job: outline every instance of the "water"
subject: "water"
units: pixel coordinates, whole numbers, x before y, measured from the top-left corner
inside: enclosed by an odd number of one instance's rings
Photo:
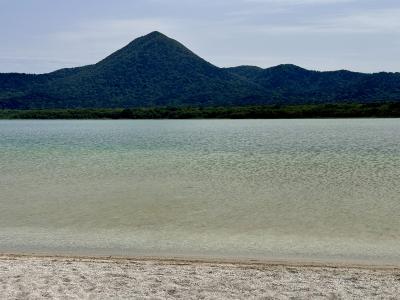
[[[400,119],[336,119],[332,120],[178,120],[106,121],[0,121],[0,252],[24,252],[88,254],[178,256],[335,261],[394,263],[400,262]]]

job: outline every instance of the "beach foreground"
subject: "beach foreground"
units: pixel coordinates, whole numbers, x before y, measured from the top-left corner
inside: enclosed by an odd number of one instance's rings
[[[258,298],[287,299],[292,297],[303,299],[348,299],[359,298],[394,299],[400,295],[400,268],[391,268],[297,265],[286,265],[259,263],[239,263],[149,259],[43,257],[3,255],[0,259],[0,290],[2,299],[75,298],[79,299],[90,298],[102,299],[117,298],[150,298],[154,299],[175,298],[191,299]]]

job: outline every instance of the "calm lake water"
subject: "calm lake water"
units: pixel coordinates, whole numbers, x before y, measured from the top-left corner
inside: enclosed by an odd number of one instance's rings
[[[400,259],[400,119],[333,119],[329,120],[175,120],[94,121],[0,121],[0,252],[25,252],[124,255],[196,256],[207,257],[312,260],[387,263],[398,263]]]

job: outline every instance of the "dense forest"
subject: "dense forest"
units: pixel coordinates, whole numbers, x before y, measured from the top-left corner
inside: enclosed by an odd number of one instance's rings
[[[137,39],[96,64],[81,67],[59,70],[51,73],[36,75],[32,74],[0,73],[0,109],[41,109],[163,107],[168,106],[181,107],[178,111],[184,111],[183,107],[256,106],[340,103],[383,103],[400,101],[400,73],[384,73],[367,74],[345,71],[320,72],[307,70],[294,65],[281,65],[266,69],[250,66],[243,66],[231,68],[219,68],[202,59],[178,42],[158,32],[154,32]],[[242,108],[241,113],[250,109]],[[159,108],[154,111],[162,112]]]
[[[33,110],[0,110],[0,119],[205,119],[216,118],[225,119],[264,118],[274,119],[279,118],[351,118],[373,117],[377,118],[382,117],[400,117],[400,103],[396,103],[372,104],[332,104],[281,106],[277,105],[269,106],[252,106],[230,107],[156,107],[152,108],[114,109],[55,109]]]

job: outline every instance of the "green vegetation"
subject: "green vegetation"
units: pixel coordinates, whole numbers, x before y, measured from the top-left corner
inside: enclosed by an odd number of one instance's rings
[[[48,74],[34,75],[10,73],[0,74],[0,109],[50,109],[91,108],[127,108],[172,106],[176,107],[185,106],[195,107],[236,106],[295,105],[302,104],[400,102],[400,73],[387,73],[365,74],[346,71],[322,72],[306,70],[293,65],[282,65],[265,69],[249,66],[230,68],[219,68],[202,59],[178,42],[158,32],[154,32],[146,36],[137,39],[96,64],[82,67],[59,70]]]
[[[0,110],[0,119],[203,119],[224,118],[228,119],[263,118],[267,119],[288,118],[347,118],[370,117],[400,117],[400,103],[386,103],[384,104],[332,104],[310,105],[278,106],[253,106],[231,107],[166,107],[144,108],[122,109],[72,109],[18,110]]]

